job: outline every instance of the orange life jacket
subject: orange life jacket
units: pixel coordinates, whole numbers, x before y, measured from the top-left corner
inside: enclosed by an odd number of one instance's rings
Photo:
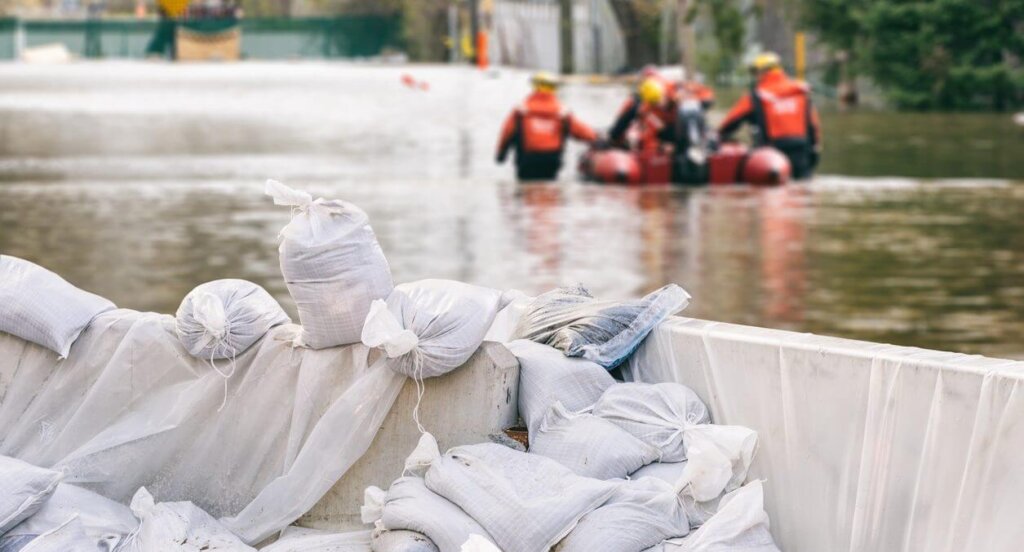
[[[641,150],[656,150],[664,140],[666,131],[675,124],[676,104],[672,102],[667,102],[661,106],[651,106],[643,103],[638,110],[637,117],[638,142]]]
[[[790,79],[779,69],[765,74],[756,87],[757,100],[761,106],[760,123],[769,141],[790,138],[808,138],[810,111],[810,92],[806,84]]]
[[[519,145],[522,151],[528,153],[553,153],[561,151],[564,147],[569,130],[568,112],[564,110],[554,94],[546,93],[535,93],[530,95],[524,103],[516,111]]]

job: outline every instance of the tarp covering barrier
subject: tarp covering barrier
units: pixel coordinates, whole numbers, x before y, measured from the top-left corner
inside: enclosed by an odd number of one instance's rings
[[[377,360],[379,355],[361,344],[320,350],[293,348],[290,344],[299,328],[290,324],[273,328],[264,339],[233,360],[217,361],[217,368],[188,354],[176,338],[172,316],[118,309],[98,316],[76,342],[68,359],[60,362],[55,353],[12,336],[0,335],[0,453],[38,465],[66,471],[66,483],[78,484],[125,504],[143,484],[160,501],[189,500],[223,521],[228,528],[250,543],[258,542],[306,513],[367,450],[406,380]],[[226,381],[219,371],[227,375],[227,399],[222,409]]]
[[[688,319],[674,318],[654,330],[629,365],[634,379],[647,382],[676,381],[692,387],[709,406],[715,423],[747,426],[758,431],[760,446],[749,477],[767,479],[765,500],[772,531],[781,549],[787,552],[896,552],[980,550],[1002,552],[1019,551],[1024,540],[1024,524],[1020,523],[1020,504],[1024,494],[1024,470],[1020,466],[1024,445],[1024,362],[994,359]]]
[[[244,18],[239,21],[230,20],[231,25],[239,25],[241,30],[241,57],[255,59],[332,58],[369,57],[379,55],[388,48],[401,48],[401,23],[398,16],[348,15],[322,18]],[[24,32],[25,44],[28,48],[62,42],[74,55],[91,58],[144,58],[147,53],[147,47],[162,22],[156,19],[142,20],[120,19],[70,20],[24,20],[0,18],[0,60],[17,58],[16,35],[19,28]],[[216,20],[210,21],[191,21],[179,23],[191,31],[202,32],[208,27],[221,24]]]

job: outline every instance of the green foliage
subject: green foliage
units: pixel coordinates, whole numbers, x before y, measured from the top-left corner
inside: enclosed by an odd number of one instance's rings
[[[713,78],[733,71],[742,56],[746,29],[744,15],[740,8],[739,3],[734,0],[696,0],[695,8],[705,10],[708,15],[713,27],[713,33],[717,48],[716,54],[712,59],[712,64],[709,70]]]
[[[816,32],[821,40],[838,50],[846,50],[853,58],[853,67],[873,79],[896,105],[912,109],[1009,109],[1024,105],[1024,0],[802,0],[803,21]]]

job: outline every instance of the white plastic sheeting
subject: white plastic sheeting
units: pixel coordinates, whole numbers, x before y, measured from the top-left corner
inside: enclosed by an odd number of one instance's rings
[[[230,380],[227,404],[218,412],[224,394],[222,378],[203,361],[191,357],[177,341],[173,316],[119,310],[99,315],[83,333],[69,358],[59,362],[55,353],[12,336],[0,335],[0,453],[66,472],[65,482],[78,484],[125,504],[140,486],[146,486],[159,501],[191,501],[214,516],[225,516],[221,523],[250,544],[261,541],[307,512],[368,448],[406,379],[375,360],[377,355],[361,344],[317,351],[290,346],[299,329],[293,325],[280,326],[236,359],[237,370]]]
[[[648,382],[677,381],[693,388],[707,403],[716,422],[746,426],[758,431],[760,446],[749,477],[767,479],[765,506],[777,544],[786,552],[863,552],[883,550],[896,552],[982,550],[989,552],[1016,552],[1024,541],[1019,505],[1024,489],[1020,458],[1024,443],[1024,365],[1020,362],[862,342],[688,319],[671,319],[652,332],[629,365],[635,379]]]

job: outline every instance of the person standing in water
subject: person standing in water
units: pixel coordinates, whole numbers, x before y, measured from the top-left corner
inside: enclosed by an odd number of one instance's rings
[[[821,148],[820,125],[818,115],[812,104],[808,85],[802,81],[792,79],[783,71],[778,55],[770,52],[756,56],[750,68],[755,81],[751,87],[751,92],[741,97],[729,112],[719,127],[718,133],[725,141],[745,123],[753,125],[755,133],[754,142],[756,146],[770,145],[781,151],[788,157],[791,164],[793,177],[797,179],[809,178],[817,164]]]
[[[503,163],[511,150],[515,149],[515,160],[518,179],[523,181],[540,180],[553,180],[562,166],[565,147],[569,138],[591,143],[597,140],[596,132],[565,109],[555,93],[559,83],[557,77],[547,72],[538,72],[531,78],[533,91],[520,106],[516,107],[504,122],[497,147],[496,163]]]

